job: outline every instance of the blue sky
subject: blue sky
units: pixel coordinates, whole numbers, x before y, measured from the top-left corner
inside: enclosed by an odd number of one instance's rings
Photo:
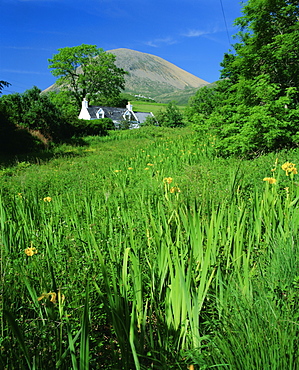
[[[58,48],[77,46],[81,44],[91,44],[107,50],[119,48],[127,48],[156,55],[209,82],[213,82],[219,78],[220,63],[225,53],[234,41],[232,37],[238,30],[233,25],[233,21],[241,15],[241,3],[235,0],[47,0],[0,0],[1,24],[0,49],[0,79],[10,82],[11,86],[5,89],[3,93],[23,92],[35,85],[43,90],[56,82],[48,67],[48,59],[56,53]]]

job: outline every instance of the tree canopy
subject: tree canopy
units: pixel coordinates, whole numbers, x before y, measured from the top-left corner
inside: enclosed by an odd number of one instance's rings
[[[126,73],[123,69],[119,68],[115,65],[116,58],[113,54],[105,52],[103,49],[99,48],[95,45],[83,45],[72,47],[67,47],[58,49],[58,53],[54,55],[52,59],[49,59],[49,66],[52,70],[52,74],[58,78],[56,82],[60,87],[61,90],[67,90],[75,100],[79,107],[84,97],[90,100],[108,99],[112,99],[118,96],[125,85],[125,81],[124,77]]]
[[[202,104],[194,104],[207,92],[200,92],[196,99],[191,102],[193,113],[191,118],[200,134],[208,131],[217,137],[217,147],[222,154],[239,154],[243,155],[295,146],[299,141],[299,22],[299,10],[298,1],[290,0],[249,0],[243,7],[243,16],[235,20],[235,24],[240,30],[236,36],[238,41],[234,46],[234,50],[225,54],[222,64],[221,80],[216,86],[213,93],[207,98],[212,100],[208,105],[214,108],[210,112],[202,111]]]

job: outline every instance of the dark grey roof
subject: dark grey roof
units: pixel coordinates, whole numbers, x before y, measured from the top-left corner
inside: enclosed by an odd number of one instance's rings
[[[91,120],[92,119],[98,119],[96,114],[101,108],[104,112],[104,116],[113,120],[114,121],[120,121],[124,120],[124,114],[129,111],[125,108],[106,107],[104,106],[89,106],[87,109],[90,115]],[[138,123],[143,123],[148,116],[152,116],[152,114],[151,113],[141,112],[132,112],[137,118]],[[130,120],[134,120],[132,116]]]
[[[100,106],[91,106],[87,108],[87,109],[90,115],[91,119],[95,119],[97,118],[96,114],[100,108],[101,109],[105,112],[104,113],[106,118],[110,118],[114,121],[124,120],[123,119],[123,114],[125,113],[126,109],[124,108],[106,107]]]

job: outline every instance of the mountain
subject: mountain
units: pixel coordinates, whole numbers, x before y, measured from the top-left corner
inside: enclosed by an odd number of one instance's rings
[[[209,83],[189,73],[169,62],[157,56],[133,50],[121,48],[107,51],[116,56],[116,65],[121,68],[129,72],[129,74],[126,78],[126,92],[137,94],[140,94],[151,97],[158,101],[162,95],[162,100],[165,100],[165,94],[169,95],[191,89],[193,95],[195,87],[197,89],[208,84]]]
[[[165,60],[157,56],[129,49],[122,48],[106,51],[116,55],[116,65],[129,73],[126,77],[125,92],[133,95],[138,94],[152,98],[159,102],[168,102],[175,99],[178,103],[185,104],[190,96],[194,95],[199,88],[209,84],[209,83],[201,79]],[[56,90],[54,84],[45,91]]]

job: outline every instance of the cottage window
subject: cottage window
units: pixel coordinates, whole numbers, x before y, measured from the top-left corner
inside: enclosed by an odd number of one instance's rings
[[[96,113],[96,115],[97,119],[104,118],[104,111],[101,107]]]

